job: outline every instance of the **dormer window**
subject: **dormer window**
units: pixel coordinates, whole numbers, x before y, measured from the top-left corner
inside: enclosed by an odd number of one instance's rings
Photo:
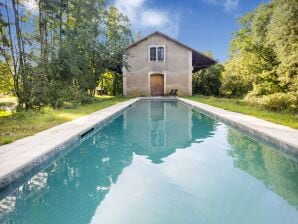
[[[153,62],[157,61],[161,62],[165,61],[165,46],[163,46],[157,45],[159,46],[154,45],[150,45],[149,48],[149,61]]]

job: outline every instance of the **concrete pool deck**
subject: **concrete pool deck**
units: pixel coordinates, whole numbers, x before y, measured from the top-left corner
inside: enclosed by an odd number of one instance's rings
[[[0,146],[0,190],[8,186],[9,184],[29,171],[65,149],[66,147],[79,140],[83,134],[95,127],[100,127],[117,115],[139,100],[139,98],[135,98],[100,110],[89,115],[87,115],[40,132],[32,136],[26,137],[6,145]]]
[[[98,111],[86,116],[81,117],[77,119],[54,127],[36,134],[32,136],[21,139],[7,145],[0,146],[0,190],[9,186],[9,184],[39,165],[53,157],[60,152],[65,150],[70,145],[77,141],[87,132],[92,129],[101,127],[107,122],[141,99],[154,100],[177,100],[184,103],[213,118],[243,131],[249,135],[267,143],[271,144],[280,148],[289,155],[294,155],[297,159],[298,151],[298,130],[279,125],[250,116],[225,110],[183,98],[169,97],[144,97],[142,98],[134,98]]]
[[[298,130],[285,126],[276,124],[256,117],[226,110],[198,102],[182,98],[179,98],[179,102],[180,101],[215,119],[244,132],[260,141],[269,144],[278,148],[283,152],[296,158],[297,158],[298,154]]]

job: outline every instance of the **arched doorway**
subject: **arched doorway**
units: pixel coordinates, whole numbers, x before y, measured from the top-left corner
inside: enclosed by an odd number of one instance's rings
[[[164,94],[164,78],[163,74],[152,74],[150,77],[150,84],[151,96],[163,96]]]

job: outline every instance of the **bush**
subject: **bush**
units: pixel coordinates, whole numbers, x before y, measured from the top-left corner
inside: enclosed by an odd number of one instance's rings
[[[55,108],[60,108],[64,106],[70,107],[70,105],[72,106],[80,104],[84,104],[91,103],[91,98],[87,93],[86,91],[81,90],[79,86],[74,84],[69,84],[65,82],[59,82],[53,81],[55,82],[51,82],[49,89],[49,101],[51,106]]]
[[[219,96],[219,92],[221,84],[221,81],[220,77],[222,72],[224,68],[221,64],[217,64],[205,69],[201,70],[193,74],[193,93],[196,94],[201,94],[209,96],[213,95],[214,96]]]
[[[80,98],[81,105],[82,104],[89,104],[93,102],[93,98],[89,96],[86,92],[82,92]]]
[[[257,104],[268,110],[275,111],[284,111],[288,110],[297,111],[298,107],[298,98],[297,94],[291,93],[282,93],[278,92],[280,93],[276,93],[259,97],[256,96],[252,94],[248,94],[245,98],[245,100],[254,105]]]
[[[249,89],[250,91],[252,87],[252,84],[247,80],[240,75],[231,74],[227,74],[229,75],[224,76],[222,80],[222,84],[220,90],[221,95],[231,98],[232,97],[241,97],[248,93]]]
[[[280,87],[280,84],[278,80],[277,82],[278,76],[278,74],[274,71],[269,71],[271,72],[265,71],[262,72],[262,73],[258,75],[255,79],[252,79],[254,84],[253,87],[252,91],[254,95],[261,96],[268,95],[284,91],[284,89]]]
[[[30,100],[30,104],[32,109],[39,109],[39,110],[48,105],[49,105],[49,90],[47,77],[41,74],[34,74],[34,81],[32,87]]]
[[[9,71],[9,67],[5,64],[6,63],[0,62],[0,94],[3,95],[13,95],[14,89],[13,80],[12,76]]]

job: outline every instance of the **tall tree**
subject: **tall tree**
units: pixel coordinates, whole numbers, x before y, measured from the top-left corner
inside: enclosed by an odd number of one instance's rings
[[[297,20],[298,16],[298,4],[297,0],[285,0],[281,1],[275,0],[272,3],[274,6],[270,22],[268,26],[268,35],[267,33],[268,44],[273,47],[276,54],[280,63],[277,70],[279,83],[285,91],[286,90],[298,92],[298,24]]]
[[[27,59],[26,48],[25,34],[22,29],[22,24],[26,19],[27,15],[23,5],[19,1],[11,0],[11,5],[8,5],[8,1],[4,0],[4,1],[0,7],[4,8],[5,16],[1,15],[1,37],[2,41],[1,52],[0,52],[2,57],[5,61],[13,78],[14,86],[14,91],[18,99],[19,106],[20,108],[24,107],[28,109],[30,105],[31,84],[30,75],[28,70],[29,66]]]
[[[230,58],[225,65],[225,71],[223,75],[224,82],[230,80],[231,76],[238,77],[243,80],[243,84],[251,83],[251,89],[248,88],[247,91],[252,90],[252,94],[258,96],[267,95],[276,93],[295,92],[297,91],[298,49],[298,27],[297,23],[298,9],[297,0],[274,1],[267,3],[263,3],[258,6],[256,10],[245,15],[239,20],[240,28],[235,34],[231,43]]]
[[[93,96],[100,77],[106,70],[113,71],[114,77],[114,94],[119,87],[120,79],[119,74],[124,63],[124,53],[127,46],[131,41],[130,25],[128,19],[114,7],[107,7],[104,0],[54,0],[50,1],[44,0],[36,0],[37,7],[33,14],[24,4],[23,0],[6,0],[0,5],[4,13],[0,14],[1,55],[0,59],[5,61],[14,80],[14,89],[19,101],[19,106],[28,109],[50,104],[55,106],[69,100],[80,102],[86,98],[86,94]],[[36,26],[34,34],[25,33],[32,25]]]
[[[132,34],[130,28],[130,23],[127,17],[120,13],[118,9],[112,6],[107,12],[106,26],[105,37],[106,41],[105,45],[107,50],[106,54],[107,58],[106,58],[108,66],[107,69],[112,71],[113,77],[113,87],[112,94],[115,95],[117,94],[117,90],[121,89],[121,83],[122,79],[119,77],[122,73],[122,67],[127,66],[125,63],[125,56],[126,48],[132,41]]]

